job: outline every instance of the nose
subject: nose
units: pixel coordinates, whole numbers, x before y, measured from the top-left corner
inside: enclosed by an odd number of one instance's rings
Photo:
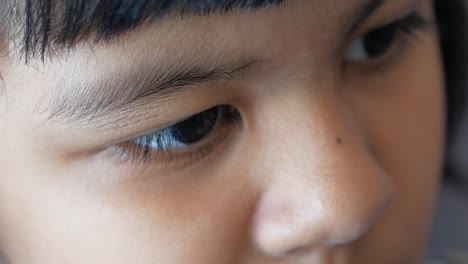
[[[346,244],[356,240],[365,234],[389,206],[393,199],[394,193],[392,179],[379,164],[369,147],[364,132],[345,108],[334,100],[318,103],[313,107],[309,107],[310,103],[297,98],[296,100],[284,100],[280,111],[276,111],[272,123],[266,122],[257,127],[256,149],[251,151],[257,154],[259,166],[255,166],[255,173],[267,179],[255,210],[252,233],[254,242],[261,251],[270,256],[284,256],[306,247],[326,247]],[[270,120],[266,112],[262,119]]]

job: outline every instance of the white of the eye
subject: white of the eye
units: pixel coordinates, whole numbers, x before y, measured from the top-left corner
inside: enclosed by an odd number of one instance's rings
[[[158,143],[158,137],[154,136],[150,142],[144,142],[143,143],[141,139],[135,139],[133,143],[143,145],[152,149],[162,149],[166,150],[170,148],[170,149],[174,149],[185,148],[189,146],[185,144],[177,141],[173,139],[169,143],[169,141],[166,136],[164,136],[162,141]],[[170,129],[165,129],[167,130],[160,131],[159,133],[170,133]]]
[[[155,149],[159,149],[161,148],[166,150],[167,149],[174,149],[185,148],[189,145],[176,141],[178,140],[173,139],[169,141],[168,136],[164,136],[164,140],[162,140],[158,145],[158,138],[155,136],[152,141],[148,144],[150,148]],[[159,132],[162,133],[170,133],[170,130],[168,129],[164,131]]]
[[[371,59],[370,58],[365,49],[364,37],[363,39],[362,37],[353,42],[353,43],[348,51],[346,55],[346,60],[351,61],[358,61]]]

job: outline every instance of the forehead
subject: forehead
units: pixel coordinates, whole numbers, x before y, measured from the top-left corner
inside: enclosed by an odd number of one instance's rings
[[[17,4],[16,10],[24,10],[23,14],[14,19],[21,33],[13,32],[14,36],[21,38],[22,51],[33,57],[47,53],[51,48],[58,49],[67,49],[80,42],[87,41],[92,43],[101,42],[109,42],[129,32],[133,32],[149,24],[156,25],[177,21],[193,21],[208,17],[219,17],[220,23],[227,24],[226,20],[234,14],[253,15],[260,17],[264,10],[282,12],[287,12],[289,6],[302,6],[307,15],[315,18],[316,23],[323,24],[330,23],[328,17],[332,14],[366,3],[370,4],[383,1],[375,0],[343,1],[305,0],[255,0],[247,1],[243,0],[193,1],[127,0],[93,1],[88,0],[37,0],[33,1],[25,1],[24,6]],[[198,23],[199,28],[205,24]],[[19,47],[18,42],[14,47]]]
[[[155,60],[165,61],[164,57],[171,57],[173,61],[182,57],[186,60],[192,60],[194,56],[206,60],[222,54],[227,59],[250,55],[249,52],[259,54],[273,46],[279,49],[283,46],[288,46],[299,36],[298,32],[308,32],[306,38],[313,42],[319,39],[325,40],[334,39],[338,40],[353,22],[353,17],[358,7],[377,5],[384,1],[374,0],[347,1],[301,0],[291,0],[289,1],[258,1],[255,9],[246,9],[242,6],[227,13],[213,11],[207,15],[194,14],[178,16],[169,13],[157,20],[146,20],[132,27],[127,20],[120,21],[121,25],[108,25],[111,32],[103,33],[104,29],[84,28],[74,31],[77,35],[74,39],[69,31],[57,39],[49,35],[48,40],[51,45],[46,47],[53,49],[52,54],[63,58],[62,54],[71,59],[66,61],[79,63],[97,61],[101,58],[106,58],[110,65],[123,60],[141,60],[151,58]],[[41,49],[41,40],[36,40],[35,45],[28,45],[32,53],[30,58],[40,59],[40,54],[33,52]],[[298,39],[296,45],[311,45],[315,43],[303,43]],[[132,15],[124,12],[122,16],[130,16],[130,20]],[[95,21],[96,26],[105,26]],[[405,0],[399,0],[390,2],[401,2]],[[202,1],[185,1],[193,3]],[[106,9],[107,13],[112,9]]]
[[[354,6],[371,5],[380,2],[385,2],[385,6],[397,5],[402,2],[410,2],[411,0],[397,0],[393,1],[377,0],[360,0],[352,1],[338,0],[334,1],[316,0],[226,0],[209,1],[193,0],[134,0],[36,0],[32,1],[6,0],[0,11],[4,19],[10,19],[3,24],[9,25],[10,33],[6,38],[14,40],[14,51],[24,59],[41,57],[42,61],[48,55],[54,55],[59,51],[65,51],[82,42],[94,43],[108,43],[129,32],[133,32],[149,24],[156,25],[170,21],[192,20],[196,18],[217,16],[226,21],[226,14],[238,13],[258,15],[265,11],[277,10],[283,12],[285,6],[304,5],[303,10],[319,24],[326,25],[330,23],[330,15],[342,14],[339,10],[351,10]],[[418,2],[422,0],[412,0]]]
[[[277,63],[281,63],[281,57],[287,58],[302,57],[293,55],[305,47],[312,50],[316,45],[332,48],[330,44],[337,43],[364,8],[377,5],[384,1],[374,0],[346,1],[342,0],[330,1],[324,0],[289,0],[277,5],[264,6],[270,1],[261,8],[253,10],[237,8],[228,13],[214,12],[209,15],[166,16],[163,20],[147,21],[125,31],[117,32],[107,40],[93,41],[98,34],[90,31],[88,36],[81,36],[77,38],[80,42],[72,46],[53,51],[52,55],[56,56],[44,64],[40,62],[41,56],[30,56],[35,60],[31,63],[47,72],[56,72],[55,77],[51,76],[52,80],[62,76],[73,76],[77,78],[82,75],[86,79],[124,70],[152,65],[159,65],[158,70],[170,71],[172,65],[188,63],[198,65],[221,63],[228,61],[237,61],[254,56],[268,59],[273,55]],[[385,1],[384,6],[400,6],[416,1],[406,0]],[[25,63],[14,59],[21,65]],[[31,77],[36,74],[32,69]],[[49,38],[50,42],[54,42],[54,38]]]
[[[71,46],[92,35],[94,39],[107,41],[123,32],[133,29],[147,22],[157,22],[171,17],[203,16],[215,13],[225,14],[234,10],[255,10],[274,5],[280,5],[283,0],[219,0],[215,1],[181,0],[36,0],[32,1],[8,0],[1,3],[0,10],[2,17],[7,18],[2,24],[9,25],[10,35],[22,38],[24,51],[33,55],[37,52],[44,53],[48,48],[49,44],[55,44],[59,46]]]

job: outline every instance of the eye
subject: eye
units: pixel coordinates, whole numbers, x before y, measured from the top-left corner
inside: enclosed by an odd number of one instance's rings
[[[392,27],[385,27],[380,29],[375,30],[368,33],[354,42],[351,47],[347,55],[347,59],[356,61],[363,60],[369,60],[377,58],[383,55],[390,49],[397,38],[398,32],[396,28]]]
[[[121,155],[124,159],[130,159],[133,161],[148,161],[153,159],[158,159],[163,162],[168,162],[167,157],[184,159],[185,158],[193,158],[195,154],[199,156],[205,155],[215,147],[226,135],[229,131],[229,125],[241,119],[239,113],[234,107],[226,105],[221,105],[209,109],[184,119],[172,125],[129,141],[119,145],[118,148]]]
[[[221,107],[215,107],[195,115],[164,129],[149,135],[138,138],[134,140],[134,144],[146,146],[156,149],[166,150],[170,148],[183,148],[195,144],[208,136],[213,130],[220,120],[222,112]]]
[[[404,40],[405,36],[407,39],[414,34],[417,29],[425,29],[430,24],[421,15],[415,12],[404,18],[387,25],[372,30],[353,42],[346,55],[346,60],[351,61],[364,61],[375,60],[383,57],[392,50],[392,48],[398,44],[400,40]]]

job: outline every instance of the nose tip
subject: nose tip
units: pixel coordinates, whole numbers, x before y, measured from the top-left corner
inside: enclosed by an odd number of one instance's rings
[[[324,183],[310,186],[281,186],[273,187],[264,196],[260,202],[255,216],[253,234],[256,246],[264,253],[271,256],[286,256],[299,249],[307,248],[336,246],[353,242],[364,235],[371,227],[390,204],[393,199],[393,191],[389,184],[385,183],[379,179],[361,186],[354,184],[344,184],[339,187],[335,185],[334,189],[329,186],[324,188]]]
[[[319,215],[323,215],[325,209],[323,203],[311,201],[307,206],[310,210],[306,211],[294,208],[290,205],[284,204],[275,208],[265,208],[257,215],[254,229],[256,243],[261,250],[265,253],[272,256],[283,256],[298,249],[316,244],[321,240],[323,241],[327,235],[324,230],[313,225]]]

